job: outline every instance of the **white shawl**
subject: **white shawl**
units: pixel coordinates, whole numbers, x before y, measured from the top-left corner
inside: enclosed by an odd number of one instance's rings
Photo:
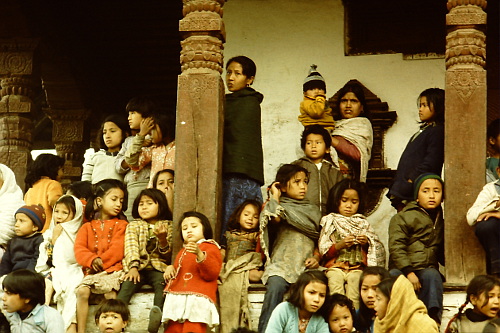
[[[3,184],[0,189],[0,245],[5,246],[10,239],[15,236],[14,228],[15,222],[15,213],[21,206],[25,205],[21,188],[17,185],[14,172],[4,164],[0,164],[0,170],[3,177]]]

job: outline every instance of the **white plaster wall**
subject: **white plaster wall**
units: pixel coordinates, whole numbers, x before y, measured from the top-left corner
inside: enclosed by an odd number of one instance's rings
[[[225,59],[238,55],[245,55],[253,59],[257,65],[256,79],[253,87],[265,95],[262,105],[262,126],[266,185],[272,181],[280,164],[291,162],[301,156],[300,135],[303,128],[297,119],[302,98],[302,84],[311,64],[318,64],[318,70],[326,80],[328,97],[330,97],[350,79],[356,79],[360,81],[398,113],[398,120],[386,134],[385,156],[388,168],[396,169],[399,158],[409,138],[418,128],[417,96],[426,88],[435,87],[444,88],[444,78],[445,70],[444,59],[422,60],[402,60],[402,54],[355,56],[344,56],[344,12],[341,0],[235,0],[228,0],[224,6],[224,19],[227,35],[224,54]],[[395,212],[390,207],[388,200],[384,199],[379,208],[369,219],[385,241],[388,220]]]

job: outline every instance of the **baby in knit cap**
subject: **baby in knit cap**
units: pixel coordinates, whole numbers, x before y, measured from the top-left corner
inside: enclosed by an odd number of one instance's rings
[[[304,127],[311,125],[320,125],[326,129],[331,133],[335,127],[334,120],[332,114],[332,110],[328,105],[326,98],[326,84],[324,79],[318,71],[317,73],[317,66],[312,64],[309,73],[304,82],[303,87],[304,98],[300,105],[300,114],[297,119],[302,123]]]
[[[2,276],[16,270],[23,269],[33,270],[34,272],[39,253],[39,247],[43,240],[43,236],[40,232],[45,224],[46,215],[43,207],[39,205],[25,205],[18,209],[15,214],[15,224],[14,229],[16,236],[7,243],[7,248],[0,263],[0,276]]]

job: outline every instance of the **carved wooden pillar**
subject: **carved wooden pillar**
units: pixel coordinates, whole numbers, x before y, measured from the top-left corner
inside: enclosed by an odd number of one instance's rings
[[[449,0],[447,4],[449,12],[446,17],[448,32],[446,40],[446,99],[445,130],[445,188],[446,192],[445,215],[445,240],[446,276],[448,284],[464,285],[477,274],[485,273],[484,253],[474,234],[473,228],[469,227],[465,218],[466,213],[484,184],[486,151],[484,143],[486,139],[486,72],[484,68],[486,63],[485,46],[486,0]]]
[[[33,60],[34,51],[38,43],[38,39],[23,38],[1,39],[0,42],[0,115],[0,162],[7,165],[15,172],[18,185],[24,190],[24,181],[28,164],[31,159],[30,155],[32,140],[33,124],[29,114],[34,108],[33,94],[37,84],[34,78],[34,71]]]
[[[184,39],[181,43],[182,48],[180,57],[182,72],[178,78],[177,117],[176,126],[176,181],[174,211],[174,232],[176,236],[180,232],[178,223],[180,217],[185,211],[196,210],[206,215],[210,220],[215,236],[220,228],[219,223],[221,194],[223,109],[224,86],[220,75],[223,69],[223,57],[222,52],[225,33],[222,18],[222,7],[225,0],[183,0],[183,18],[180,22],[179,29]],[[180,239],[176,237],[175,252],[182,246]]]

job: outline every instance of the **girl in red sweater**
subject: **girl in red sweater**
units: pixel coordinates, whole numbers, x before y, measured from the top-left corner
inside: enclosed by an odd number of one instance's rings
[[[191,211],[184,213],[181,219],[181,236],[184,242],[184,247],[177,255],[174,264],[167,266],[164,276],[167,283],[165,290],[166,294],[162,319],[165,324],[165,333],[181,333],[186,332],[205,333],[208,326],[212,327],[219,324],[219,317],[216,307],[217,280],[222,266],[222,259],[219,246],[212,238],[213,234],[210,223],[207,217],[200,213]]]
[[[113,179],[105,179],[93,185],[93,193],[85,209],[85,216],[90,222],[83,224],[77,235],[75,242],[75,258],[84,270],[85,276],[77,291],[77,307],[76,312],[78,333],[85,333],[88,310],[88,301],[91,293],[102,295],[107,299],[116,298],[116,293],[120,288],[120,280],[123,274],[122,267],[122,260],[124,256],[124,239],[127,222],[122,212],[127,209],[127,190],[121,181]]]

